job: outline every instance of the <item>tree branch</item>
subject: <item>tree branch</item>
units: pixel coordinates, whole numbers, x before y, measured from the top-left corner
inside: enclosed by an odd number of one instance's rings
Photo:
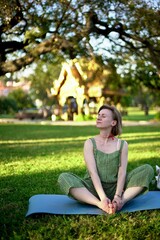
[[[13,61],[2,62],[0,66],[0,77],[8,72],[14,72],[19,70],[23,67],[32,63],[37,58],[42,54],[44,54],[50,52],[54,49],[65,51],[69,51],[68,52],[70,55],[70,57],[74,57],[71,55],[75,54],[73,52],[73,44],[65,39],[59,36],[55,35],[54,34],[51,38],[37,45],[37,47],[35,47],[23,57],[20,58]]]
[[[0,36],[2,33],[6,33],[7,30],[8,32],[8,30],[13,28],[15,26],[21,21],[24,19],[23,16],[23,14],[21,6],[19,1],[17,0],[16,1],[16,13],[8,22],[1,25],[0,28]]]
[[[86,24],[88,33],[96,33],[103,36],[108,37],[109,33],[111,32],[115,32],[119,34],[119,39],[120,39],[126,43],[131,49],[135,51],[145,48],[147,49],[151,57],[151,60],[152,62],[157,68],[159,76],[160,76],[160,59],[159,57],[160,51],[153,47],[147,39],[142,38],[136,34],[135,35],[127,33],[124,29],[123,24],[121,23],[117,23],[112,26],[113,27],[108,27],[108,24],[102,21],[98,20],[98,18],[97,14],[93,11],[92,10],[88,12],[86,19]],[[140,45],[142,46],[135,46],[129,39],[142,44]]]

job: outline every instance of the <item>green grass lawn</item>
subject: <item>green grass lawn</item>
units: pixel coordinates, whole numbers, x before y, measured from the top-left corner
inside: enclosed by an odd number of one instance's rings
[[[25,218],[28,206],[28,201],[30,197],[36,194],[61,194],[57,184],[57,179],[60,173],[66,171],[70,171],[82,177],[85,172],[85,168],[83,160],[83,144],[85,139],[98,133],[97,129],[93,126],[59,126],[28,124],[0,124],[0,220],[1,226],[0,233],[3,240],[11,239],[18,240],[25,239],[35,240],[70,239],[95,240],[99,239],[110,240],[116,239],[121,240],[135,239],[139,240],[150,239],[156,240],[160,239],[160,217],[159,210],[154,210],[130,213],[121,213],[113,215],[95,216],[65,216],[47,215]],[[129,162],[128,171],[142,164],[147,163],[151,164],[155,168],[155,164],[160,165],[160,126],[132,126],[124,128],[121,138],[127,140],[129,144]],[[151,184],[151,190],[156,190],[155,184]]]
[[[134,121],[145,121],[154,120],[155,118],[156,110],[152,109],[149,110],[149,114],[147,115],[144,114],[144,110],[143,112],[140,108],[136,107],[131,107],[127,108],[127,110],[128,114],[125,116],[123,116],[123,120]]]

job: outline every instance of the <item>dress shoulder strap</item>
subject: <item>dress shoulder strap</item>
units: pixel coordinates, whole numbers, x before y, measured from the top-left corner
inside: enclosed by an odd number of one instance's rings
[[[94,150],[98,150],[97,149],[96,143],[94,138],[90,138],[91,142],[92,140],[93,148]]]
[[[121,154],[123,146],[125,141],[124,140],[120,140],[121,142],[120,148],[119,151],[119,166],[121,166]]]
[[[121,152],[125,141],[123,140],[121,140],[120,150]]]

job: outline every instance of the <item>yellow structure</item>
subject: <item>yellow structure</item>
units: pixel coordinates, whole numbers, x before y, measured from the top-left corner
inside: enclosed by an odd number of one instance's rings
[[[104,87],[108,76],[111,72],[93,60],[89,61],[88,63],[86,59],[81,59],[79,60],[75,59],[68,62],[63,63],[61,72],[58,79],[54,81],[52,91],[51,89],[52,94],[56,97],[59,107],[60,106],[64,109],[70,109],[70,112],[72,112],[72,108],[71,103],[76,102],[78,108],[76,112],[81,113],[85,115],[96,112],[98,107],[106,102],[106,98],[103,96],[104,92]],[[118,94],[118,92],[111,92],[107,90],[108,95]],[[65,116],[65,120],[67,120],[66,118]],[[61,112],[64,113],[64,111]]]
[[[79,62],[75,60],[71,60],[67,63],[63,63],[61,72],[59,77],[58,80],[54,81],[53,89],[52,90],[52,94],[57,97],[58,101],[61,106],[64,106],[68,97],[73,96],[76,100],[79,108],[83,107],[84,100],[92,97],[99,98],[103,95],[102,94],[103,85],[99,78],[98,80],[97,78],[91,80],[89,79],[89,75],[93,74],[93,69],[88,69],[85,71],[83,71],[81,66]]]

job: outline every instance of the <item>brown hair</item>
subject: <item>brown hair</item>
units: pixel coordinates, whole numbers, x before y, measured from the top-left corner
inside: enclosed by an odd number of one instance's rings
[[[122,132],[122,118],[120,112],[113,106],[107,105],[103,105],[99,108],[98,113],[103,109],[107,109],[111,111],[112,112],[113,120],[114,120],[118,123],[112,128],[111,133],[115,136],[120,135]]]

